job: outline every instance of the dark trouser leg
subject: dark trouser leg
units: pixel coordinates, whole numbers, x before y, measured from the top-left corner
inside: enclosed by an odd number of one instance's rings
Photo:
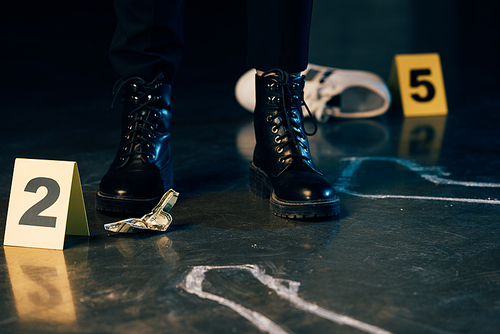
[[[171,83],[181,59],[183,51],[183,32],[184,6],[182,0],[115,0],[115,9],[118,20],[116,30],[110,48],[110,59],[113,66],[120,76],[125,79],[136,76],[140,77],[147,81],[152,81],[160,71],[165,74],[165,82]]]
[[[247,66],[264,71],[279,68],[289,73],[297,73],[307,68],[308,58],[309,35],[312,9],[312,0],[247,0],[248,14],[248,43]]]

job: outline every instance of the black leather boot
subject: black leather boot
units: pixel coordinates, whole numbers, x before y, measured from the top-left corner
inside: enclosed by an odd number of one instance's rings
[[[256,142],[253,159],[250,165],[250,192],[261,198],[270,198],[270,211],[279,216],[291,218],[304,218],[327,217],[338,215],[340,210],[340,202],[333,187],[314,165],[310,154],[307,136],[312,135],[316,132],[310,134],[305,132],[302,106],[306,107],[303,99],[304,77],[292,76],[281,70],[273,70],[265,73],[261,76],[256,75],[256,104],[254,114],[254,122]]]
[[[101,181],[96,197],[96,209],[102,211],[144,214],[150,211],[158,202],[163,194],[173,186],[173,171],[170,147],[170,136],[169,129],[172,115],[170,101],[171,85],[162,83],[163,75],[161,74],[149,83],[138,76],[119,82],[115,94],[124,91],[121,140],[118,152],[107,173]]]

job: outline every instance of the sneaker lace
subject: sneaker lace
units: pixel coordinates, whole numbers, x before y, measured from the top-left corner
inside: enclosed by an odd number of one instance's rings
[[[312,91],[308,93],[305,99],[307,99],[311,105],[310,109],[311,109],[317,121],[323,123],[327,122],[330,116],[327,111],[327,103],[331,100],[331,96],[321,94],[322,87],[319,87],[317,92],[312,92]],[[310,96],[316,93],[317,96]]]
[[[314,72],[313,76],[317,75],[321,75],[321,79],[316,79],[314,83],[306,80],[306,86],[309,82],[310,85],[317,86],[317,89],[305,89],[304,92],[305,96],[304,100],[309,101],[310,107],[317,121],[322,123],[327,122],[331,115],[328,111],[327,104],[331,100],[332,96],[330,92],[331,89],[327,86],[326,81],[327,78],[334,73],[334,69],[325,72],[321,72],[314,70],[309,70]],[[306,76],[310,74],[308,73]]]
[[[126,117],[132,121],[127,126],[128,131],[125,134],[125,139],[128,139],[123,144],[122,148],[124,152],[120,158],[124,159],[128,156],[139,154],[146,154],[147,157],[154,158],[153,154],[144,150],[145,147],[155,147],[155,142],[153,141],[157,136],[157,131],[158,123],[151,121],[152,117],[156,118],[160,117],[158,109],[151,105],[161,97],[152,95],[152,91],[158,88],[164,76],[162,73],[155,78],[150,83],[139,77],[132,77],[125,80],[121,79],[115,83],[113,90],[114,97],[112,103],[113,107],[117,97],[127,84],[135,81],[137,88],[132,98],[137,102],[135,108],[131,108]]]

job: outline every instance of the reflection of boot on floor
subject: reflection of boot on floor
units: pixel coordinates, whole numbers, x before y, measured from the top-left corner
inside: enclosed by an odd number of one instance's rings
[[[170,135],[169,130],[171,119],[170,93],[171,85],[162,83],[163,75],[159,74],[152,82],[147,82],[141,78],[135,77],[120,82],[115,94],[119,93],[123,88],[125,95],[123,103],[122,130],[119,150],[108,172],[102,179],[96,199],[96,208],[101,211],[134,213],[143,214],[149,212],[158,202],[166,190],[170,189],[173,185],[172,159],[170,149]]]
[[[254,113],[254,120],[256,143],[253,160],[250,166],[250,191],[255,195],[261,198],[270,198],[270,211],[277,215],[292,218],[308,218],[333,216],[339,214],[339,200],[333,188],[328,181],[317,169],[312,161],[302,113],[303,99],[304,77],[291,75],[281,70],[273,70],[256,77],[256,107]]]

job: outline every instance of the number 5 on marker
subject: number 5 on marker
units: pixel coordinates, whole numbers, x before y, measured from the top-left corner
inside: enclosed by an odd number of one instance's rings
[[[405,117],[433,116],[438,116],[446,115],[448,111],[440,58],[438,54],[434,53],[432,54],[417,54],[395,55],[391,71],[390,86],[394,96],[400,98]]]

